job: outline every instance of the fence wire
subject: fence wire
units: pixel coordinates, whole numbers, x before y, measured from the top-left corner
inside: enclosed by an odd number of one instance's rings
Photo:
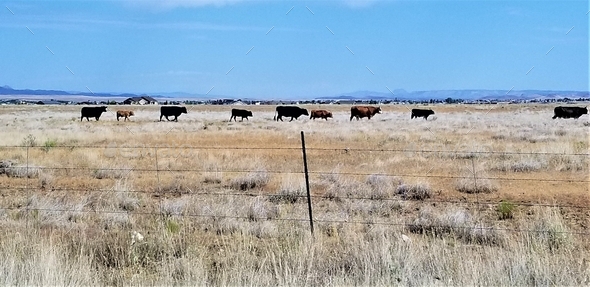
[[[109,189],[93,188],[67,188],[53,187],[46,189],[55,192],[74,193],[78,192],[101,193],[135,193],[153,195],[160,195],[175,192],[161,191],[159,174],[167,172],[176,173],[199,173],[203,174],[220,172],[225,173],[256,173],[261,171],[256,169],[226,169],[213,171],[209,169],[195,168],[159,168],[159,163],[157,157],[158,150],[168,149],[177,150],[208,151],[254,150],[259,151],[290,151],[298,153],[302,151],[301,147],[232,147],[210,146],[108,146],[82,146],[66,145],[49,147],[53,149],[118,149],[122,150],[151,149],[155,151],[155,168],[98,168],[74,166],[66,166],[42,167],[30,165],[31,156],[29,151],[36,148],[43,149],[48,147],[42,146],[19,146],[0,146],[0,150],[5,149],[26,149],[26,166],[19,166],[27,171],[34,169],[53,171],[94,171],[98,169],[103,171],[156,173],[158,177],[158,190],[118,190],[114,187]],[[418,154],[419,153],[442,154],[493,155],[503,156],[510,155],[557,156],[590,157],[589,153],[522,152],[490,151],[480,151],[393,149],[341,148],[321,148],[311,147],[306,149],[309,153],[318,152],[342,152],[351,154],[369,152]],[[436,178],[445,179],[465,179],[509,181],[544,182],[590,183],[590,178],[580,179],[546,178],[514,177],[462,176],[427,174],[402,174],[322,171],[318,170],[313,170],[308,173],[314,175],[371,176],[396,177]],[[27,205],[23,207],[3,207],[4,210],[17,210],[74,213],[118,214],[154,216],[164,216],[163,211],[157,212],[61,209],[57,208],[32,208]],[[300,222],[309,222],[308,218],[276,218],[244,216],[178,213],[169,215],[181,217],[198,218],[222,218],[261,221],[266,220]],[[584,235],[590,235],[590,233],[581,232],[546,230],[534,230],[490,227],[465,227],[428,225],[423,228],[442,228],[459,229],[464,228],[503,231],[535,233],[551,232]],[[194,192],[189,188],[189,192],[176,192],[181,194],[219,196],[276,197],[284,195],[279,193],[253,193],[232,191],[228,192],[210,192],[201,190]],[[413,227],[413,223],[400,223],[381,221],[336,220],[320,219],[314,218],[313,221],[319,223],[356,224]],[[445,200],[425,199],[419,201],[426,204],[440,203],[464,205],[477,205],[492,206],[497,205],[501,202],[480,201],[478,197],[475,201]],[[590,206],[576,205],[567,205],[524,202],[509,202],[516,206],[531,206],[565,208],[584,210],[590,210]],[[337,195],[338,200],[364,201],[412,201],[407,199],[391,197],[341,196]],[[0,185],[0,189],[5,190],[27,192],[29,196],[36,190],[41,190],[45,188],[33,186],[27,173],[25,186]],[[269,174],[304,174],[304,171],[264,170]],[[310,195],[311,199],[333,200],[335,196],[317,195]],[[307,195],[291,195],[296,198],[307,198]],[[299,167],[301,163],[297,162],[292,164]],[[4,173],[0,165],[0,173]],[[180,154],[172,159],[178,159]]]

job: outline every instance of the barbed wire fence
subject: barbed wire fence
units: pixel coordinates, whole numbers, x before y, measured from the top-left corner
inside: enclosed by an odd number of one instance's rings
[[[81,192],[110,194],[115,193],[136,193],[159,197],[161,207],[165,192],[162,188],[161,175],[165,173],[180,173],[201,174],[214,172],[222,172],[228,174],[249,174],[262,172],[258,169],[244,168],[226,169],[215,171],[205,168],[192,167],[179,168],[161,167],[163,160],[174,160],[188,156],[179,150],[206,152],[216,151],[221,152],[235,151],[248,152],[255,151],[266,153],[277,151],[292,153],[301,153],[300,160],[284,163],[291,168],[287,170],[266,170],[263,172],[274,175],[298,175],[305,184],[305,193],[291,194],[294,204],[306,203],[309,218],[301,217],[278,218],[268,217],[254,217],[247,215],[178,212],[171,215],[178,217],[228,219],[263,221],[309,222],[311,234],[315,233],[313,223],[358,224],[392,226],[411,228],[416,224],[409,222],[390,222],[383,220],[332,219],[315,216],[312,208],[317,200],[333,200],[335,195],[323,195],[314,191],[309,181],[309,176],[335,175],[349,177],[420,178],[424,179],[433,178],[447,180],[472,179],[477,186],[477,180],[492,180],[504,182],[538,182],[584,184],[590,186],[589,177],[551,178],[515,177],[504,176],[500,177],[482,176],[474,172],[465,176],[444,174],[416,173],[343,172],[332,170],[319,170],[309,169],[307,155],[312,154],[310,161],[314,160],[313,153],[333,153],[355,155],[366,153],[381,153],[415,155],[437,155],[446,154],[451,158],[467,161],[475,172],[474,158],[481,156],[535,156],[570,157],[579,158],[581,162],[587,166],[590,153],[528,152],[441,150],[342,148],[310,148],[305,146],[304,133],[301,132],[301,147],[276,147],[170,146],[132,146],[122,147],[109,145],[105,146],[96,145],[88,146],[65,145],[48,147],[35,145],[1,146],[0,151],[24,151],[24,165],[15,165],[10,162],[0,162],[0,173],[9,177],[25,179],[16,184],[7,179],[0,181],[0,189],[10,192],[24,192],[29,199],[39,190],[46,189],[42,186],[35,186],[31,180],[42,171],[63,172],[65,177],[82,172],[95,172],[99,169],[104,172],[114,172],[128,177],[131,172],[155,174],[157,186],[150,188],[118,190],[104,187],[79,188],[52,186],[50,192],[75,193]],[[115,160],[123,158],[122,152],[136,151],[129,157],[144,157],[153,156],[153,167],[145,166],[137,168],[98,168],[94,166],[34,166],[33,150],[43,150],[46,154],[52,149],[77,150],[84,149],[105,150],[105,156]],[[138,211],[54,208],[32,207],[27,204],[23,206],[1,206],[5,210],[25,211],[27,229],[32,226],[29,214],[35,212],[84,213],[95,214],[122,214],[142,216],[162,216],[163,211]],[[239,189],[229,187],[220,191],[204,189],[190,193],[218,197],[252,197],[275,198],[285,195],[279,192],[265,193],[255,190],[249,192]],[[543,230],[478,226],[445,226],[431,225],[427,228],[473,229],[531,233],[552,232],[582,235],[590,235],[586,232]],[[477,206],[498,206],[498,201],[467,200],[423,198],[418,201],[427,204],[443,204]],[[412,200],[396,196],[390,197],[341,194],[338,200],[357,201],[372,201],[391,202]],[[570,208],[585,211],[590,210],[590,206],[583,204],[552,204],[540,202],[523,202],[513,201],[513,206]],[[359,164],[366,163],[360,160]]]

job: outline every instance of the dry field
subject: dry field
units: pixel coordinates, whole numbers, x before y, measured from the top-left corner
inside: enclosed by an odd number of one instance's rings
[[[180,115],[178,122],[159,122],[159,106],[111,106],[99,121],[80,121],[80,106],[1,106],[0,180],[0,285],[269,285],[590,285],[590,240],[589,120],[587,114],[578,119],[551,119],[554,105],[430,105],[436,114],[428,120],[409,118],[412,106],[386,105],[375,118],[349,121],[350,105],[304,106],[331,110],[335,117],[327,121],[302,117],[292,122],[273,122],[274,106],[246,106],[255,116],[242,122],[228,122],[231,106],[188,106],[188,114]],[[300,132],[305,132],[315,230],[313,238],[310,234]],[[116,109],[132,109],[136,113],[129,122],[116,121]],[[144,236],[141,240],[133,236],[137,231]]]

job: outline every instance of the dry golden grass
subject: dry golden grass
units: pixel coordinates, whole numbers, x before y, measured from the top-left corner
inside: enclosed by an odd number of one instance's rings
[[[229,122],[231,106],[190,106],[177,122],[159,122],[159,106],[125,106],[136,114],[129,122],[116,121],[114,106],[97,121],[80,121],[80,106],[1,106],[2,143],[0,160],[10,160],[14,165],[0,170],[0,223],[2,227],[0,277],[3,284],[94,285],[98,284],[131,285],[161,284],[205,285],[435,285],[589,285],[590,272],[585,264],[590,258],[587,230],[590,208],[587,116],[574,120],[552,120],[553,105],[438,105],[430,107],[437,113],[427,121],[409,118],[411,106],[387,105],[372,120],[349,121],[350,106],[316,105],[305,108],[331,110],[335,118],[318,122],[302,117],[292,122],[273,122],[274,106],[248,106],[255,116],[242,122]],[[309,236],[300,136],[300,130],[305,132],[316,231],[315,240]],[[509,218],[499,215],[501,201],[513,203],[502,208],[511,208]],[[131,231],[141,232],[145,239],[131,244]]]

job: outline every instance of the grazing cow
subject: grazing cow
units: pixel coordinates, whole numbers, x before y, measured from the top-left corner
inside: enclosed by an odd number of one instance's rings
[[[173,121],[178,121],[177,118],[183,113],[187,114],[187,110],[186,107],[174,106],[161,106],[161,110],[160,121],[162,121],[162,117],[166,117],[166,120],[170,121],[168,117],[170,116],[174,116],[175,117]]]
[[[231,116],[229,121],[231,122],[232,119],[234,119],[234,121],[238,121],[236,119],[237,117],[241,117],[242,118],[241,120],[242,122],[245,117],[248,121],[248,117],[253,117],[253,115],[251,111],[242,109],[235,109],[235,108],[231,110]]]
[[[102,113],[107,111],[107,107],[105,106],[102,106],[98,107],[83,107],[81,110],[81,120],[82,122],[83,118],[87,118],[87,121],[89,121],[89,117],[93,117],[98,121]]]
[[[302,115],[309,115],[308,111],[306,109],[300,108],[296,106],[277,106],[276,109],[276,113],[274,118],[273,116],[273,120],[279,121],[278,120],[284,121],[282,119],[283,116],[287,117],[291,117],[291,122],[294,118],[297,119]]]
[[[369,121],[376,113],[381,113],[381,108],[379,107],[367,106],[354,106],[352,107],[351,108],[351,115],[350,120],[351,120],[356,117],[357,121],[361,118],[368,117]]]
[[[129,110],[117,110],[116,114],[117,120],[118,122],[120,117],[124,117],[124,121],[126,121],[128,120],[130,116],[134,116],[134,112]]]
[[[588,114],[588,111],[586,107],[569,107],[559,106],[554,108],[554,115],[551,119],[560,118],[573,118],[577,119],[584,114]]]
[[[426,120],[429,115],[435,114],[435,112],[430,109],[412,109],[411,112],[411,119],[416,118],[422,117]]]
[[[326,120],[333,117],[331,112],[326,110],[312,110],[309,118],[315,120],[315,118],[322,118]]]

